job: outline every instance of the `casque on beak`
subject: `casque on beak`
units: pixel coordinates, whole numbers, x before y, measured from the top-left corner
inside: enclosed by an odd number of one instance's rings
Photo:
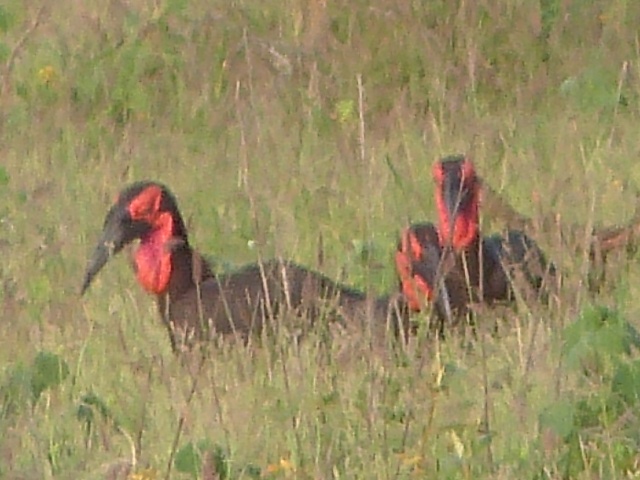
[[[443,177],[442,192],[443,201],[448,219],[449,231],[447,232],[449,237],[441,240],[449,246],[452,242],[457,220],[466,197],[469,193],[464,185],[461,175],[457,172],[453,172]]]

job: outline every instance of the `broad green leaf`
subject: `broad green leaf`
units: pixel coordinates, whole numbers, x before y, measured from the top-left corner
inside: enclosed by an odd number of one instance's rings
[[[11,15],[3,5],[0,5],[0,32],[6,32],[10,28],[12,21]]]
[[[113,420],[111,413],[106,404],[101,398],[92,392],[84,395],[81,399],[76,412],[76,417],[81,421],[92,423],[95,421],[95,414],[97,413],[101,416],[103,420],[111,419]]]
[[[590,306],[585,308],[580,317],[563,331],[563,354],[568,365],[574,368],[579,367],[586,368],[591,371],[596,370],[601,370],[608,364],[617,364],[623,355],[628,355],[632,348],[640,346],[640,336],[637,331],[618,311],[601,306]]]
[[[640,397],[640,361],[636,360],[636,361],[619,365],[612,380],[612,392],[620,396],[621,399],[629,405],[633,405],[637,404]]]
[[[549,405],[547,409],[539,415],[539,422],[541,427],[550,429],[559,436],[566,440],[575,432],[575,424],[574,420],[575,412],[575,405],[569,401],[560,401],[556,403]]]
[[[190,442],[183,446],[177,453],[175,457],[174,464],[177,471],[187,474],[195,478],[199,476],[204,461],[209,455],[209,459],[219,479],[223,480],[229,478],[230,471],[228,457],[223,448],[218,445],[214,445],[209,439],[203,439],[196,443]]]
[[[174,461],[174,464],[177,471],[192,476],[192,478],[197,478],[201,469],[202,461],[201,453],[198,447],[191,442],[189,442],[177,451]]]
[[[33,400],[36,401],[45,390],[59,386],[66,378],[69,374],[69,367],[65,360],[58,355],[50,352],[42,351],[37,354],[32,367],[31,387]]]

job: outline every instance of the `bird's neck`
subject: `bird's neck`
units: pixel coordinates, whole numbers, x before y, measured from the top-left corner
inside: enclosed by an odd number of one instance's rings
[[[134,261],[137,279],[142,286],[148,293],[161,294],[167,290],[172,273],[172,254],[170,245],[173,235],[174,218],[167,212],[162,212],[155,218],[153,227],[150,232],[141,238],[139,246],[134,255]]]
[[[171,255],[172,273],[169,282],[168,287],[165,292],[174,298],[176,298],[205,281],[206,279],[215,277],[209,264],[197,251],[192,249],[188,244],[183,244],[178,246],[173,250]]]
[[[175,295],[182,293],[212,274],[209,266],[197,252],[193,251],[189,244],[187,235],[182,220],[170,212],[163,212],[158,215],[150,232],[142,238],[134,256],[134,262],[137,278],[142,287],[149,293],[157,295],[163,295],[169,293]]]
[[[477,220],[468,219],[459,217],[453,229],[446,223],[440,225],[438,231],[438,235],[441,246],[451,246],[456,252],[464,251],[472,248],[479,243],[479,230]]]
[[[479,211],[477,197],[467,205],[461,205],[453,223],[449,217],[443,201],[439,195],[437,203],[439,213],[438,234],[440,245],[445,246],[451,246],[456,251],[463,251],[468,249],[479,243]]]

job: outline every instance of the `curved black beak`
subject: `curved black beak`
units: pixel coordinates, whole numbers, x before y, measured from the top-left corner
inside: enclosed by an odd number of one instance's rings
[[[423,252],[424,260],[413,264],[413,271],[425,279],[430,286],[432,286],[434,293],[434,303],[437,313],[448,322],[452,324],[453,318],[453,312],[449,292],[445,280],[445,276],[442,263],[443,259],[442,251],[435,245],[429,244],[423,246]]]
[[[81,290],[81,295],[84,295],[95,277],[108,261],[116,253],[114,243],[100,239],[102,240],[100,241],[94,250],[86,268],[83,282]]]
[[[444,175],[441,192],[448,219],[449,229],[449,235],[452,236],[454,231],[457,218],[470,194],[469,190],[464,184],[460,170],[450,170]],[[447,244],[451,243],[452,238],[445,239]]]
[[[118,216],[113,214],[111,210],[107,216],[101,237],[96,246],[87,265],[81,290],[81,295],[84,294],[96,276],[108,261],[122,249],[126,242],[124,230],[118,220]]]
[[[102,235],[95,248],[87,265],[81,290],[81,296],[85,293],[94,279],[109,260],[123,249],[126,244],[143,235],[150,229],[149,225],[145,223],[132,221],[127,210],[120,205],[116,205],[110,209],[105,219]]]

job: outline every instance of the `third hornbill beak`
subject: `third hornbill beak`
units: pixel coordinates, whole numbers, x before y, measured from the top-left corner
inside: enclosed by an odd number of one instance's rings
[[[441,193],[448,220],[449,230],[448,234],[449,238],[443,239],[449,246],[452,242],[457,220],[471,196],[471,191],[465,184],[463,180],[462,173],[459,169],[449,169],[443,177],[441,188]]]
[[[429,285],[431,285],[435,293],[434,303],[436,311],[450,323],[453,321],[453,312],[450,297],[446,283],[442,265],[442,256],[439,248],[431,243],[424,246],[423,256],[425,261],[413,264],[413,271],[426,280]]]
[[[120,204],[116,204],[109,211],[105,219],[101,237],[97,244],[87,265],[81,291],[81,296],[85,293],[95,277],[109,260],[123,249],[125,245],[138,238],[140,238],[151,229],[150,225],[146,223],[132,220],[126,207]]]

